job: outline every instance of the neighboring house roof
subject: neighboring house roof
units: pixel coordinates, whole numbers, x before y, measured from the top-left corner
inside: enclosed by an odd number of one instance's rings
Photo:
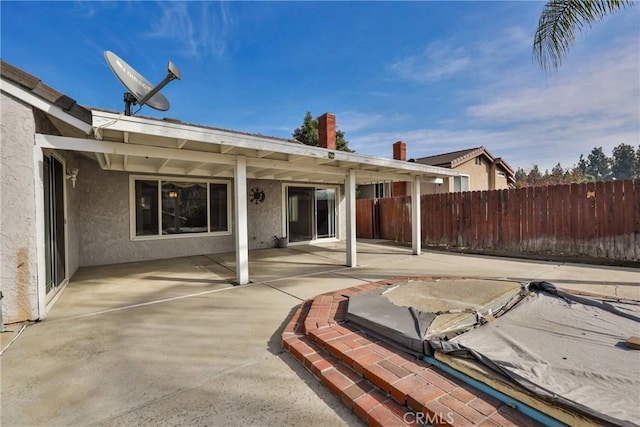
[[[494,157],[484,146],[477,147],[431,156],[414,159],[416,163],[440,167],[453,169],[460,165],[477,157],[483,155],[491,162],[502,168],[506,173],[508,180],[515,182],[515,175],[513,170],[502,158]]]

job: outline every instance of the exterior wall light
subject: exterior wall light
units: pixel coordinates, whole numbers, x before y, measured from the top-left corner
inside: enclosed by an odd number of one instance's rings
[[[79,170],[78,168],[70,168],[68,169],[67,170],[66,179],[71,180],[72,186],[75,189],[76,181]]]

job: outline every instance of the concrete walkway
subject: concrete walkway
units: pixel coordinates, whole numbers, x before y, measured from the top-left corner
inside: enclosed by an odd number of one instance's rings
[[[390,277],[430,275],[548,280],[560,287],[640,299],[640,270],[542,262],[431,252],[413,257],[407,248],[361,241],[358,245],[358,268],[344,268],[344,244],[336,243],[254,251],[250,252],[250,273],[253,284],[233,287],[235,255],[231,253],[80,269],[44,321],[28,327],[2,356],[1,424],[9,426],[68,425],[361,425],[361,421],[281,348],[280,334],[299,303],[316,295]],[[2,335],[3,348],[11,337],[11,332]],[[20,325],[8,325],[7,330],[16,332]]]

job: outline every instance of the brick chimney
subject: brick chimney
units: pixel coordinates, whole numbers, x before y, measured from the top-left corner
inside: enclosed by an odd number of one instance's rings
[[[403,141],[399,141],[393,144],[393,159],[397,160],[406,161],[406,145]]]
[[[318,117],[319,146],[331,150],[336,150],[336,119],[334,114],[326,113]]]
[[[402,141],[398,141],[393,144],[393,159],[395,160],[406,161],[406,144]],[[407,182],[393,182],[392,196],[403,196],[407,194]]]

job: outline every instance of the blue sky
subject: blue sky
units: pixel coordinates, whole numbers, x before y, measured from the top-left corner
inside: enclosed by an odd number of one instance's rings
[[[327,111],[336,114],[338,128],[344,131],[350,147],[362,154],[391,158],[394,141],[406,141],[408,157],[420,157],[484,145],[494,156],[501,157],[514,167],[550,169],[559,161],[565,168],[575,164],[580,154],[588,155],[593,148],[602,146],[606,154],[621,143],[640,145],[640,3],[618,12],[579,34],[563,66],[557,72],[545,73],[532,59],[532,39],[544,3],[536,2],[128,2],[12,2],[1,0],[1,57],[85,105],[123,111],[122,88],[104,61],[104,50],[113,51],[155,84],[164,78],[168,59],[182,70],[182,81],[172,82],[162,91],[171,103],[171,109],[163,113],[144,106],[139,115],[178,118],[182,121],[288,138],[309,110],[315,117]]]

